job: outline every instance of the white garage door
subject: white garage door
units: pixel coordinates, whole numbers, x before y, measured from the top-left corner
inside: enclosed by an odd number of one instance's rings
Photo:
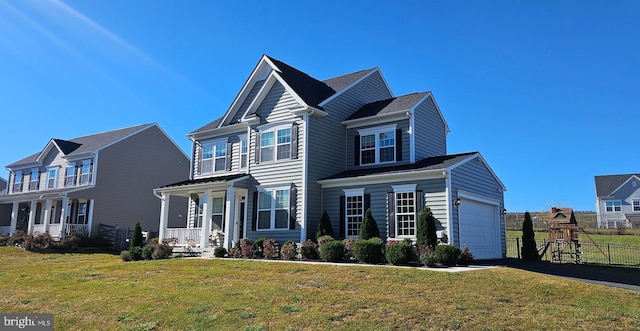
[[[493,259],[502,257],[501,250],[499,225],[498,208],[494,205],[487,204],[467,199],[463,199],[459,207],[459,223],[460,247],[462,248],[466,245],[470,249],[473,254],[475,259]]]

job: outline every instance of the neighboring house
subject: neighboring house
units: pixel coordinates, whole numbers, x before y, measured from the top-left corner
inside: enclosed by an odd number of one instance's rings
[[[163,201],[160,238],[177,238],[180,245],[189,240],[197,246],[222,245],[229,248],[240,238],[273,238],[282,243],[287,240],[299,242],[314,238],[323,211],[329,213],[336,238],[356,237],[365,211],[370,208],[384,239],[415,239],[417,219],[424,206],[430,207],[438,221],[440,239],[459,246],[467,245],[478,258],[500,258],[505,256],[503,185],[478,152],[447,155],[446,138],[449,128],[431,92],[416,93],[395,97],[377,67],[321,81],[266,55],[260,60],[225,114],[212,122],[188,134],[193,143],[191,179],[156,188]],[[172,228],[167,225],[167,203],[174,197],[190,197],[189,221],[186,228]]]
[[[51,139],[41,151],[7,166],[9,178],[6,194],[0,197],[0,205],[9,206],[9,211],[0,214],[0,232],[11,234],[18,230],[31,234],[48,232],[54,237],[60,238],[73,232],[88,235],[98,234],[99,223],[131,228],[139,221],[144,231],[158,232],[159,202],[152,189],[166,182],[188,178],[190,161],[183,151],[175,144],[157,124],[146,124],[67,140]],[[176,199],[172,207],[176,214],[168,216],[172,223],[179,224],[178,213],[186,215],[187,201]]]
[[[596,207],[598,227],[603,228],[632,227],[640,227],[640,174],[626,174],[622,175],[611,175],[595,176],[596,200]]]
[[[10,217],[11,209],[11,204],[6,204],[0,203],[0,219],[8,217]],[[0,199],[6,195],[7,184],[7,180],[2,177],[0,177]],[[4,228],[0,225],[0,235],[8,235],[9,233],[8,228]]]

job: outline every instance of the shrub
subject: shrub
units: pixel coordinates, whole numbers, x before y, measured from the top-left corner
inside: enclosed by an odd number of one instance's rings
[[[376,237],[365,240],[359,240],[355,242],[354,247],[354,254],[357,260],[361,262],[372,264],[379,263],[381,260],[383,255],[382,250],[382,240]]]
[[[214,256],[217,257],[223,257],[228,253],[226,249],[226,248],[219,246],[214,249]]]
[[[438,263],[449,266],[455,266],[461,253],[461,249],[456,246],[450,245],[437,245],[435,251],[436,258]]]
[[[522,233],[523,231],[522,240],[522,246],[521,251],[523,260],[530,261],[539,261],[540,257],[537,250],[535,239],[535,234],[533,228],[533,223],[529,212],[525,212],[524,219],[522,226]]]
[[[240,258],[242,256],[239,247],[233,246],[235,247],[231,247],[228,251],[228,257],[236,258]]]
[[[405,265],[411,260],[413,253],[413,249],[411,245],[404,242],[399,243],[395,243],[387,247],[385,255],[387,261],[394,265]]]
[[[417,223],[416,234],[416,245],[425,245],[430,246],[433,250],[437,244],[437,236],[435,222],[435,218],[429,207],[427,207],[422,210]]]
[[[63,239],[59,244],[60,249],[64,251],[70,251],[75,250],[79,248],[82,240],[82,238],[75,233],[73,233]]]
[[[291,260],[295,258],[297,254],[297,251],[295,242],[291,241],[287,241],[280,249],[280,255],[283,260]]]
[[[338,241],[332,240],[334,241],[328,241],[324,243],[320,246],[320,255],[323,261],[334,262],[340,261],[344,255],[344,244],[342,241]]]
[[[346,261],[347,260],[355,260],[354,247],[355,241],[356,243],[358,239],[354,238],[348,238],[344,240],[345,256]]]
[[[325,236],[329,236],[333,237],[334,235],[331,223],[330,218],[326,211],[325,211],[322,216],[319,222],[317,232],[315,237],[319,240],[320,237]]]
[[[359,239],[379,238],[380,236],[379,230],[376,222],[372,215],[370,207],[368,208],[365,213],[364,217],[360,225],[359,234]]]
[[[126,250],[122,250],[120,255],[122,260],[126,262],[126,261],[130,261],[132,260],[130,251]]]
[[[156,245],[147,245],[143,247],[142,248],[142,259],[150,260],[152,259],[152,255],[156,247]]]
[[[472,263],[474,259],[474,257],[472,253],[469,248],[465,245],[464,248],[460,254],[458,259],[458,263],[462,265],[468,265]]]
[[[317,245],[312,241],[311,240],[307,240],[301,244],[300,251],[301,257],[304,259],[312,260],[316,260],[319,258],[318,249]]]
[[[159,243],[159,238],[157,237],[153,237],[155,238],[152,238],[149,240],[149,244],[154,245],[158,245]]]
[[[279,245],[277,241],[273,239],[267,239],[263,241],[262,251],[263,257],[266,259],[275,259],[279,258]]]
[[[263,256],[263,244],[266,239],[267,241],[267,238],[259,238],[258,240],[257,238],[253,244],[254,256],[254,258],[262,258]]]
[[[28,235],[22,231],[18,230],[19,231],[15,231],[9,239],[7,243],[7,245],[12,246],[23,246],[23,244],[25,240]]]
[[[321,247],[324,243],[336,240],[331,236],[327,235],[324,236],[318,237],[317,240],[318,246]]]
[[[240,251],[241,257],[246,258],[252,258],[255,256],[255,252],[254,248],[253,243],[250,239],[245,238],[240,240]]]
[[[28,235],[24,237],[23,247],[25,250],[39,252],[43,252],[50,247],[53,243],[53,239],[49,233],[45,232],[46,233],[35,235]]]
[[[0,246],[6,246],[8,243],[10,239],[10,236],[6,235],[0,235]]]
[[[422,246],[426,248],[420,256],[419,254],[419,259],[422,264],[426,266],[431,267],[435,266],[437,262],[437,258],[435,252],[428,246]]]
[[[178,243],[178,239],[174,237],[170,238],[166,238],[162,240],[162,244],[171,245],[169,246],[174,246]]]
[[[136,261],[140,260],[144,257],[143,256],[142,248],[138,246],[133,246],[135,247],[131,247],[129,251],[130,252],[131,260]]]
[[[130,245],[130,249],[134,247],[142,247],[143,245],[143,239],[142,230],[139,222],[136,222],[136,224],[134,228],[133,234]]]
[[[152,254],[152,259],[156,260],[157,259],[167,259],[171,257],[172,252],[173,248],[170,246],[165,244],[155,245],[155,249]]]

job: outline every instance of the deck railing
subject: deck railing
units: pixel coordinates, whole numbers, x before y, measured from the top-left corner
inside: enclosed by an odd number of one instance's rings
[[[75,233],[79,235],[88,236],[89,232],[88,233],[88,228],[86,224],[66,224],[65,227],[65,235],[70,235],[71,233]]]

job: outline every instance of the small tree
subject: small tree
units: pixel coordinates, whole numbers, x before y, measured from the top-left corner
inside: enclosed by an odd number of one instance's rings
[[[130,245],[130,250],[134,247],[142,247],[143,245],[143,239],[142,230],[139,222],[137,222],[134,228],[133,236]]]
[[[370,207],[368,208],[365,213],[364,217],[361,223],[359,231],[359,239],[363,239],[366,240],[372,238],[380,238],[380,233],[376,222],[372,215]]]
[[[537,250],[535,239],[535,234],[533,228],[533,223],[529,212],[525,212],[524,221],[522,227],[522,233],[523,231],[522,240],[522,249],[521,247],[522,258],[527,261],[538,261],[540,257]]]
[[[331,224],[330,218],[326,211],[325,211],[322,216],[319,222],[317,231],[316,235],[316,239],[320,237],[328,235],[329,236],[334,237],[334,235]]]
[[[437,238],[435,222],[435,218],[429,207],[425,207],[421,213],[418,220],[416,232],[416,246],[427,246],[434,250],[437,244]]]

